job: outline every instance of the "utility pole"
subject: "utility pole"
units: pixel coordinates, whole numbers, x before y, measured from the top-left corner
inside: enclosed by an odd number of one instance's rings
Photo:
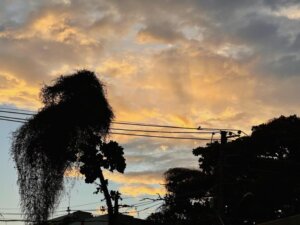
[[[113,198],[114,202],[114,214],[116,218],[119,212],[119,199],[121,199],[120,194],[121,196],[120,192],[116,191],[114,194]]]
[[[121,194],[119,191],[111,191],[110,194],[111,200],[115,201],[114,202],[114,205],[112,215],[112,220],[111,225],[115,225],[118,224],[118,220],[119,208],[119,199],[121,199],[122,201]]]
[[[218,213],[221,224],[223,224],[224,212],[225,205],[224,204],[224,178],[224,154],[225,146],[227,142],[227,131],[222,130],[220,131],[221,137],[221,142],[219,152],[219,183],[218,188],[217,207]]]

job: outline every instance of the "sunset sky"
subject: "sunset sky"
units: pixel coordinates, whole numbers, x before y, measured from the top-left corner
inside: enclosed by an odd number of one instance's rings
[[[102,0],[0,0],[0,107],[11,107],[36,111],[41,105],[39,98],[39,90],[45,84],[49,84],[59,75],[70,74],[80,69],[88,69],[96,72],[100,80],[104,81],[107,96],[116,116],[116,120],[193,127],[216,127],[241,129],[250,134],[252,125],[256,125],[282,115],[300,114],[299,98],[300,94],[300,4],[297,0],[113,0]],[[127,163],[126,176],[106,174],[112,180],[113,188],[118,188],[126,197],[135,197],[123,203],[135,203],[146,194],[164,193],[162,173],[171,167],[197,167],[197,158],[193,156],[191,150],[206,143],[190,140],[186,141],[143,138],[111,135],[111,139],[116,140],[124,147]],[[9,212],[5,208],[19,208],[19,202],[16,173],[10,154],[10,142],[11,132],[21,125],[10,122],[0,121],[0,167],[1,173],[0,212]],[[95,186],[85,184],[79,177],[73,189],[62,198],[60,207],[84,204],[97,201],[101,198],[92,194]],[[95,209],[97,205],[90,205],[81,209]],[[7,218],[15,218],[15,216],[3,215]]]

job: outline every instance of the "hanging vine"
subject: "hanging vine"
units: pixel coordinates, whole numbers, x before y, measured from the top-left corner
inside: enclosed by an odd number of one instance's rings
[[[97,78],[93,72],[83,70],[68,76],[62,76],[55,80],[53,85],[43,87],[40,96],[44,106],[39,112],[30,119],[13,134],[13,140],[11,153],[16,165],[18,176],[18,182],[21,199],[21,206],[27,220],[35,224],[40,224],[47,220],[49,216],[53,211],[60,198],[63,188],[64,172],[74,166],[79,167],[79,159],[84,154],[89,154],[89,150],[93,155],[93,149],[82,148],[83,143],[94,138],[101,140],[109,133],[110,125],[114,115],[112,110],[105,96],[103,85]]]

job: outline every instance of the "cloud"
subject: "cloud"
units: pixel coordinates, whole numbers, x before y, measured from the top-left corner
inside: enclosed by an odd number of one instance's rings
[[[36,89],[32,87],[28,86],[27,86],[25,82],[6,72],[0,70],[1,71],[0,78],[0,86],[1,90],[0,95],[0,104],[14,103],[16,105],[20,107],[30,108],[34,108],[39,107],[40,103],[38,99],[38,94]]]
[[[73,168],[69,168],[65,171],[64,176],[68,178],[79,178],[83,179],[84,177],[84,175],[80,173],[80,172],[78,168],[72,167]]]
[[[114,173],[104,170],[103,173],[106,178],[111,181],[122,185],[126,184],[127,185],[134,185],[138,184],[151,185],[161,185],[164,183],[163,178],[163,171],[148,171],[132,172],[128,172],[124,174],[116,173]],[[83,178],[85,177],[81,174],[77,168],[71,168],[67,170],[66,171],[64,175],[64,176],[70,178]]]
[[[165,193],[165,189],[162,187],[155,187],[148,185],[142,185],[138,184],[140,185],[125,185],[120,187],[120,192],[125,195],[129,196],[133,196],[135,197],[139,196],[152,195],[158,195],[156,194],[164,195]]]
[[[35,109],[41,105],[38,99],[38,93],[43,84],[48,84],[59,75],[68,74],[83,68],[96,71],[99,77],[106,85],[107,95],[116,115],[117,120],[195,127],[201,126],[242,129],[249,132],[252,125],[260,123],[276,116],[300,113],[298,105],[300,68],[299,63],[300,38],[298,13],[299,3],[295,0],[237,0],[215,1],[197,0],[178,1],[159,0],[147,1],[134,0],[46,1],[30,1],[26,4],[20,0],[0,2],[0,103]],[[111,180],[117,183],[128,183],[125,191],[129,192],[130,188],[138,195],[138,189],[153,194],[159,187],[155,186],[161,181],[159,175],[167,169],[178,165],[197,167],[197,158],[192,155],[191,150],[200,145],[205,145],[207,141],[163,139],[115,135],[109,137],[116,140],[124,147],[128,174],[122,175],[109,175]],[[210,138],[209,135],[188,135],[188,136]],[[130,128],[123,126],[113,124],[114,128]],[[136,171],[153,171],[154,169],[159,172],[138,172]]]
[[[104,170],[104,177],[110,182],[117,184],[121,193],[128,196],[141,196],[150,195],[163,194],[165,193],[163,175],[163,171],[149,171],[133,172],[129,172],[124,174],[116,173],[112,173],[108,171]],[[70,168],[64,174],[66,178],[84,179],[84,177],[77,168]]]
[[[128,76],[132,77],[136,74],[138,69],[139,69],[134,57],[128,56],[122,57],[118,56],[120,57],[112,57],[104,60],[101,64],[97,70],[100,74],[104,74],[108,76],[115,77],[122,77],[126,79],[125,77]]]
[[[150,43],[172,44],[177,41],[180,41],[185,39],[184,35],[180,32],[173,29],[174,25],[165,22],[163,23],[157,24],[153,24],[141,29],[137,34],[137,38],[138,42],[145,44]]]
[[[162,173],[164,172],[160,171],[148,171],[134,172],[130,172],[123,174],[106,172],[105,170],[104,174],[108,179],[116,183],[123,184],[136,184],[155,185],[160,185],[164,183]]]

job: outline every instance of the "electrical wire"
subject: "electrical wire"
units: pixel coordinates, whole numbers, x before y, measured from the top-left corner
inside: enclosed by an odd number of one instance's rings
[[[137,134],[127,133],[111,132],[110,133],[110,134],[121,135],[133,136],[144,137],[158,138],[173,139],[190,140],[203,140],[208,141],[211,139],[207,138],[202,138],[186,137],[182,137],[166,136],[150,135]]]
[[[157,138],[172,139],[189,140],[201,140],[208,141],[211,139],[207,138],[204,138],[188,137],[169,136],[153,135],[140,134],[126,133],[114,132],[110,132],[110,134],[121,135],[133,136],[144,137]],[[0,120],[6,121],[15,122],[25,123],[27,120],[25,119],[14,117],[0,116]]]
[[[141,207],[152,204],[154,201],[148,201],[150,202],[138,203],[125,206],[120,207],[122,208],[134,208]]]
[[[19,210],[21,208],[0,208],[0,210]]]
[[[28,121],[27,120],[27,119],[15,117],[5,116],[0,115],[1,118],[7,119],[18,120],[24,122]]]
[[[134,122],[120,121],[114,121],[111,123],[123,125],[135,126],[139,126],[154,127],[167,128],[180,129],[197,130],[197,128],[193,127],[186,127],[178,126],[162,125],[154,124],[138,123]]]
[[[101,203],[100,200],[96,202],[93,202],[79,205],[71,206],[70,207],[70,208],[74,208],[78,207],[91,205],[96,204],[100,204]]]
[[[30,115],[31,116],[36,114],[30,113],[16,112],[14,112],[6,110],[0,110],[0,112],[5,113],[11,114],[26,115]]]
[[[1,115],[0,117],[1,122],[2,121],[15,122],[20,123],[24,123],[25,121],[15,119],[3,118]]]
[[[139,213],[150,209],[159,205],[163,205],[160,203],[155,204],[153,205],[140,210],[136,210],[136,213]],[[124,211],[126,212],[122,212],[125,213],[130,213],[130,211]]]
[[[124,121],[114,121],[111,123],[117,124],[133,126],[140,126],[155,127],[166,128],[183,129],[190,129],[197,130],[197,128],[193,127],[186,127],[174,126],[164,125],[152,124],[140,123]],[[4,110],[0,110],[0,112],[4,113],[13,114],[25,115],[29,115],[31,116],[35,114],[33,113],[15,112],[14,111]]]
[[[247,135],[246,133],[240,130],[234,129],[209,128],[205,128],[199,127],[197,128],[193,127],[189,127],[171,126],[167,125],[151,124],[141,123],[122,121],[114,121],[111,123],[115,124],[133,126],[153,127],[158,128],[166,128],[179,129],[198,130],[197,132],[171,131],[162,131],[134,129],[116,128],[110,128],[113,130],[120,131],[135,132],[156,133],[172,133],[183,134],[187,133],[191,134],[210,133],[214,133],[216,130],[221,131],[226,131],[231,132],[233,131]],[[134,134],[128,133],[112,132],[112,134],[124,135],[133,136],[149,137],[158,138],[182,139],[195,140],[202,140],[202,138],[184,137],[178,137],[160,136],[148,135]],[[13,117],[5,116],[0,116],[1,120],[8,119],[5,121],[16,122],[21,122],[26,121],[26,118]],[[27,115],[31,116],[35,114],[31,113],[19,112],[7,110],[0,110],[0,112],[7,114]],[[209,141],[208,139],[204,139],[204,140]]]
[[[147,130],[135,129],[131,129],[115,128],[111,128],[111,130],[124,131],[137,132],[154,133],[166,133],[183,134],[210,134],[213,132],[205,131],[201,132],[201,131],[192,132],[184,131],[167,131],[161,130],[163,131],[157,130]]]
[[[197,130],[197,128],[193,127],[184,127],[176,126],[164,125],[152,124],[140,123],[124,121],[114,121],[111,123],[126,125],[135,126],[139,126],[156,127],[166,128],[183,129],[190,129]],[[34,115],[34,113],[30,113],[16,112],[8,110],[0,110],[0,112],[12,114],[27,115]]]
[[[199,131],[195,132],[179,131],[168,131],[150,130],[133,129],[117,128],[111,128],[111,130],[124,131],[137,132],[154,133],[166,133],[183,134],[211,134],[211,132],[207,132],[203,131],[204,132]],[[26,122],[27,120],[28,119],[16,117],[2,116],[0,116],[0,117],[8,119],[18,120]],[[0,112],[4,112],[6,113],[8,111],[1,111],[0,109]],[[19,114],[21,113],[16,113]],[[11,113],[10,111],[9,113]]]
[[[37,111],[22,109],[8,107],[4,107],[0,106],[0,110],[10,110],[22,112],[29,112],[34,113]]]
[[[235,129],[225,128],[227,129],[219,128],[214,128],[200,127],[202,126],[196,127],[184,127],[180,126],[162,125],[157,124],[141,123],[136,122],[120,121],[112,121],[113,124],[125,125],[130,126],[141,126],[148,127],[165,128],[182,129],[204,131],[229,131],[240,132],[248,136],[248,134],[241,130]],[[7,110],[0,110],[0,112],[7,113],[23,115],[30,115],[30,116],[34,115],[34,113],[30,113],[20,112],[22,110],[12,109],[8,110],[8,108],[4,108]],[[13,110],[15,111],[10,111]]]

